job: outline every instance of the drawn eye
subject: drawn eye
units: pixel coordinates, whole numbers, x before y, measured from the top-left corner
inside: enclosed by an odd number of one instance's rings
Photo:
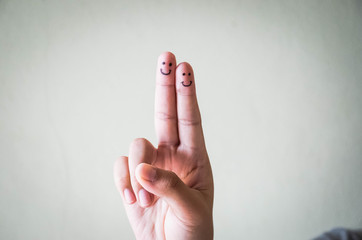
[[[169,66],[172,66],[172,63],[169,63]]]
[[[185,73],[181,74],[184,76],[185,76]]]
[[[191,74],[192,73],[188,73],[189,77]]]
[[[165,65],[165,62],[162,62],[163,65]]]

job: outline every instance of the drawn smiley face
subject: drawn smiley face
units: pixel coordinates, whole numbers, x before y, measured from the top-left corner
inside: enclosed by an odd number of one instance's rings
[[[166,64],[166,62],[164,61],[162,63],[163,66],[167,66],[168,65],[169,67],[169,69],[167,73],[166,71],[164,72],[161,66],[160,71],[163,75],[169,75],[170,74],[172,70],[171,71],[172,62],[168,63],[170,64]]]
[[[186,76],[191,76],[191,73],[190,72],[186,74],[184,71],[182,74],[184,79],[186,79],[180,83],[185,87],[190,87],[192,84],[192,80],[188,80],[187,78],[189,78],[189,79],[191,78]]]

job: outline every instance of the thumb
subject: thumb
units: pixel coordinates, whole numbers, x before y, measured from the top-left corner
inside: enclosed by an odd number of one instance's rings
[[[193,205],[195,205],[195,191],[184,184],[184,183],[174,172],[161,169],[145,163],[140,163],[136,168],[136,177],[138,182],[148,191],[159,197],[164,199],[176,213],[184,214],[186,210],[186,212],[192,211]]]

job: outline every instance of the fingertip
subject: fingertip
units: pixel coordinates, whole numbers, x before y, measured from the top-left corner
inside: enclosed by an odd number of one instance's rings
[[[183,95],[190,95],[195,94],[195,91],[194,74],[192,66],[187,62],[182,62],[177,66],[176,71],[176,85],[177,93]]]
[[[149,164],[143,163],[141,163],[136,166],[135,172],[135,176],[138,182],[142,187],[138,192],[137,196],[138,196],[139,205],[144,208],[150,207],[153,203],[154,197],[153,193],[149,192],[149,191],[143,188],[149,188],[147,187],[147,183],[151,181],[149,179],[148,181],[149,172],[152,171],[153,167]]]
[[[131,205],[135,203],[136,202],[136,198],[135,195],[131,189],[127,188],[123,190],[124,191],[120,193],[123,194],[124,201],[128,204]]]
[[[153,202],[153,194],[150,193],[146,190],[142,188],[138,193],[139,202],[140,206],[146,208],[151,206]]]
[[[159,59],[163,59],[167,57],[167,58],[171,58],[175,59],[176,58],[174,54],[173,53],[169,51],[164,51],[166,52],[162,52],[159,56],[158,59],[161,60]]]
[[[174,85],[174,80],[176,65],[176,58],[174,54],[170,52],[164,52],[158,57],[157,70],[156,80],[157,84],[162,85]]]
[[[191,69],[192,71],[192,67],[190,63],[186,62],[182,62],[177,65],[177,69],[186,68]]]
[[[173,76],[168,74],[168,71],[171,70],[171,73],[176,67],[176,58],[174,54],[170,52],[164,52],[160,54],[158,58],[158,67],[160,67],[163,71],[160,73],[164,72],[163,73],[162,75],[166,77],[167,76]]]
[[[128,157],[124,156],[120,156],[115,160],[114,167],[114,179],[116,187],[121,196],[122,196],[124,203],[128,204],[132,204],[136,202],[136,198],[131,186],[130,181],[128,163]]]
[[[139,182],[147,181],[149,182],[153,182],[156,178],[157,171],[156,168],[149,164],[143,163],[142,163],[137,166],[135,171],[136,173],[136,177]]]

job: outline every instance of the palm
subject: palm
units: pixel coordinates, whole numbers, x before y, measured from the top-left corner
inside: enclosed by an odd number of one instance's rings
[[[172,53],[164,53],[159,57],[157,76],[155,112],[155,124],[159,142],[158,149],[154,148],[146,139],[135,140],[131,145],[129,159],[126,167],[129,171],[129,179],[139,204],[125,204],[126,211],[137,239],[157,239],[200,238],[200,230],[202,225],[207,226],[210,232],[210,224],[205,224],[205,218],[211,218],[211,229],[212,227],[213,183],[211,169],[204,142],[199,111],[197,102],[192,69],[189,64],[184,63],[175,68],[176,61]],[[161,188],[156,186],[158,183],[144,181],[138,176],[136,180],[136,169],[142,162],[163,170],[171,171],[166,173],[175,173],[180,181],[172,181],[160,184]],[[126,171],[116,167],[116,182],[120,178],[124,179],[126,174],[118,174]],[[171,189],[179,187],[176,193],[168,193],[165,189]],[[141,194],[143,188],[147,189],[147,193]],[[149,197],[142,198],[145,194]],[[173,74],[162,74],[165,72]],[[175,185],[182,185],[181,187]]]
[[[190,230],[185,225],[184,227],[183,221],[178,218],[170,208],[167,202],[160,198],[155,196],[154,203],[151,207],[144,208],[136,204],[132,205],[126,207],[127,214],[130,216],[131,224],[133,229],[141,229],[146,227],[144,226],[150,226],[147,231],[141,231],[145,239],[152,235],[151,239],[161,239],[161,236],[166,236],[170,239],[174,239],[183,234],[179,232]],[[202,173],[203,169],[208,169],[207,166],[197,166],[195,163],[201,160],[192,157],[199,154],[190,154],[179,151],[173,151],[169,148],[160,148],[156,151],[158,152],[157,157],[151,164],[157,167],[175,172],[186,185],[195,189],[202,189],[209,184],[199,177],[208,173]],[[206,159],[201,161],[202,162],[206,160]]]

